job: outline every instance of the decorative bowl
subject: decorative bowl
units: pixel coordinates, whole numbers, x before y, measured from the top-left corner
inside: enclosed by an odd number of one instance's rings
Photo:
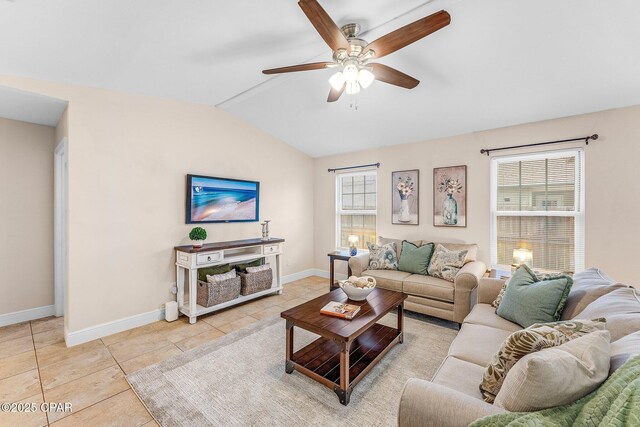
[[[364,301],[368,296],[376,287],[376,279],[370,276],[364,276],[359,278],[352,276],[347,279],[338,282],[340,287],[345,293],[350,300],[357,301]]]

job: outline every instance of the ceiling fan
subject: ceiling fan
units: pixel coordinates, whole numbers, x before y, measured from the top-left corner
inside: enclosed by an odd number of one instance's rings
[[[317,62],[263,70],[264,75],[316,70],[335,67],[342,67],[342,71],[335,73],[330,79],[331,88],[327,102],[336,102],[345,91],[349,94],[357,94],[361,88],[366,88],[375,80],[409,89],[413,89],[419,84],[419,80],[386,65],[370,62],[371,60],[381,58],[423,38],[448,25],[451,20],[449,13],[443,10],[416,21],[381,37],[371,43],[357,37],[362,28],[356,23],[351,23],[339,28],[316,0],[300,0],[298,4],[326,43],[333,51],[333,62]]]

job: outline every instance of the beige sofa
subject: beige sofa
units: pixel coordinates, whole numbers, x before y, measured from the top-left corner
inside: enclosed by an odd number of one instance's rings
[[[496,315],[491,303],[495,300],[504,282],[498,279],[482,278],[478,288],[478,302],[464,321],[459,333],[451,345],[447,356],[431,381],[413,378],[406,383],[400,402],[398,421],[399,427],[458,427],[467,426],[476,419],[506,411],[502,408],[483,402],[479,388],[485,368],[489,363],[492,356],[510,334],[523,328]],[[615,348],[614,335],[622,336],[634,333],[631,351],[634,355],[640,353],[640,335],[640,313],[628,315],[615,312],[609,320],[617,319],[616,334],[612,333],[612,352]],[[625,343],[620,355],[628,356],[629,344]],[[636,298],[640,300],[640,295],[636,294]],[[608,326],[613,324],[608,320]],[[615,358],[612,354],[612,363]]]
[[[377,287],[407,293],[408,297],[405,302],[405,309],[452,321],[461,323],[471,310],[471,300],[479,281],[486,272],[486,265],[482,262],[476,260],[478,245],[468,244],[440,243],[446,248],[452,250],[468,249],[464,267],[458,273],[453,282],[430,276],[415,274],[394,270],[368,270],[369,257],[367,253],[352,257],[348,262],[354,276],[368,275],[376,278]],[[400,257],[402,240],[381,238],[378,243],[383,244],[395,241],[398,254]],[[431,241],[412,241],[415,245],[420,246]]]

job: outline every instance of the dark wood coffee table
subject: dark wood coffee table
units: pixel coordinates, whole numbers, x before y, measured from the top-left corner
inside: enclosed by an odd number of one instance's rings
[[[394,345],[403,342],[403,307],[407,294],[377,288],[368,297],[366,301],[349,301],[342,290],[338,289],[281,313],[281,317],[286,320],[286,372],[291,373],[295,370],[331,388],[338,396],[342,405],[348,405],[353,388]],[[320,309],[332,301],[361,305],[361,309],[354,319],[347,320],[319,313]],[[294,353],[293,351],[294,327],[298,327],[319,335],[320,338]],[[393,310],[397,310],[397,329],[375,323]]]

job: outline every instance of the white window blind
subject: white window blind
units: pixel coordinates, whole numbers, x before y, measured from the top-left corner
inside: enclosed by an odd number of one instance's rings
[[[575,272],[584,269],[584,154],[582,149],[576,149],[517,156],[499,157],[492,159],[492,201],[492,248],[491,252],[493,265],[506,266],[513,262],[513,249],[524,248],[531,250],[533,254],[533,268],[544,270]]]
[[[336,174],[336,247],[342,249],[349,247],[348,236],[353,235],[358,236],[359,240],[358,248],[367,249],[367,242],[376,243],[377,187],[377,175],[375,170],[354,173]]]

